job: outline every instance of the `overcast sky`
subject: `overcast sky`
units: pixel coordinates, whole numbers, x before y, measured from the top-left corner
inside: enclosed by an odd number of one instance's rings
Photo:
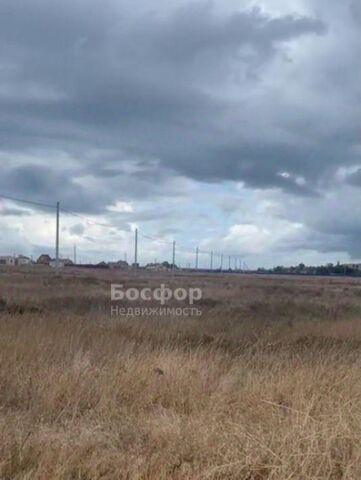
[[[142,234],[158,238],[158,242],[140,237],[141,261],[170,259],[173,238],[177,241],[178,261],[194,263],[194,247],[240,256],[252,267],[300,263],[319,263],[361,260],[361,4],[359,0],[216,0],[212,1],[150,0],[0,0],[0,194],[53,204],[59,200],[64,208],[113,228],[97,226],[79,217],[62,214],[61,253],[69,256],[75,243],[83,260],[103,258],[114,259],[132,256],[132,232],[137,226]],[[16,253],[39,254],[54,251],[54,214],[0,199],[0,254]],[[202,255],[203,265],[209,265],[209,256]]]

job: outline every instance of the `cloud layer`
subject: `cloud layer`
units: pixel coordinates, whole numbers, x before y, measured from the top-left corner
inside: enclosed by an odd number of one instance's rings
[[[96,215],[125,231],[132,225],[145,223],[146,229],[169,238],[177,232],[183,243],[189,243],[187,232],[192,232],[192,242],[211,246],[222,241],[226,250],[254,257],[256,262],[271,262],[275,251],[282,251],[286,259],[312,252],[312,258],[323,258],[323,254],[361,257],[357,239],[361,224],[352,208],[360,199],[360,108],[361,89],[358,79],[361,72],[360,46],[361,13],[358,2],[315,1],[305,0],[287,2],[277,1],[252,6],[246,1],[236,8],[232,2],[197,1],[193,2],[138,2],[136,10],[131,2],[108,0],[65,0],[61,2],[30,0],[24,3],[2,0],[0,8],[0,158],[1,165],[0,193],[51,203],[60,200],[65,207],[85,215]],[[272,208],[260,213],[259,206],[247,200],[248,195],[261,203],[272,198]],[[108,208],[120,201],[133,205],[130,212],[118,212]],[[73,225],[69,233],[81,238],[86,234],[86,229]],[[2,221],[7,223],[12,206],[8,205]],[[284,236],[273,234],[278,228],[291,233]],[[249,247],[245,238],[255,238]],[[228,207],[214,206],[219,201]],[[14,216],[24,216],[14,210]]]

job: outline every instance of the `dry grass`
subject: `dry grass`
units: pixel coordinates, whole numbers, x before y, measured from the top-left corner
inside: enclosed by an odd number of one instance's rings
[[[300,278],[208,277],[178,277],[168,280],[174,284],[200,286],[204,289],[203,314],[201,318],[172,318],[110,319],[109,284],[111,280],[128,285],[159,285],[160,279],[154,276],[119,278],[112,272],[66,272],[59,278],[42,269],[30,271],[0,271],[0,479],[62,480],[169,479],[242,479],[247,480],[278,479],[361,479],[361,283],[356,280]]]

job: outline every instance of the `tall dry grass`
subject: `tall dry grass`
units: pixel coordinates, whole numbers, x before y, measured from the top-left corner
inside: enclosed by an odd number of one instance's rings
[[[109,318],[109,281],[120,279],[116,273],[70,272],[56,278],[47,271],[2,270],[0,274],[0,463],[0,480],[187,479],[361,479],[361,283],[355,280],[234,277],[177,277],[168,281],[178,285],[201,285],[204,291],[201,318]],[[147,276],[136,278],[129,276],[121,279],[125,284],[158,285],[161,278]]]

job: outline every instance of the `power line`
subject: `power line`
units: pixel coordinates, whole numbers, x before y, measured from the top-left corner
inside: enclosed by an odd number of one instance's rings
[[[192,255],[194,255],[195,251],[195,249],[190,247],[189,248],[187,247],[179,246],[177,243],[177,251],[182,251],[180,252],[186,253]]]
[[[54,209],[56,208],[56,204],[53,205],[39,202],[22,199],[14,197],[1,194],[0,193],[0,198],[7,200],[18,202],[35,206],[50,208]]]
[[[61,207],[60,210],[68,214],[81,219],[85,221],[89,224],[96,226],[99,226],[105,228],[114,229],[118,229],[115,226],[98,222],[97,222],[86,217],[70,210]]]
[[[211,253],[211,251],[209,251],[199,250],[199,254],[206,255],[210,255]]]
[[[57,204],[51,204],[35,201],[20,198],[2,194],[0,192],[0,198],[11,201],[18,202],[29,205],[44,208],[50,208],[54,210],[58,208],[58,212],[61,211],[69,215],[71,215],[87,222],[88,225],[98,226],[104,228],[106,228],[113,231],[113,234],[119,234],[119,227],[95,221],[74,211],[61,207]],[[149,235],[141,234],[139,231],[139,236],[143,238],[157,243],[161,245],[169,246],[173,245],[173,259],[175,255],[175,243],[173,240],[172,242],[159,239]],[[196,263],[198,264],[198,255],[211,255],[211,265],[213,265],[213,258],[218,257],[222,259],[222,264],[224,255],[220,253],[201,250],[197,247],[196,252],[197,259]],[[237,268],[237,260],[241,261],[241,255],[229,255],[229,268],[231,268],[231,258],[234,259]],[[177,251],[182,251],[191,254],[195,253],[191,248],[187,248],[177,245]]]
[[[173,245],[173,242],[170,242],[159,240],[157,238],[146,235],[139,233],[139,236],[146,239],[156,242],[160,244],[167,245]]]

